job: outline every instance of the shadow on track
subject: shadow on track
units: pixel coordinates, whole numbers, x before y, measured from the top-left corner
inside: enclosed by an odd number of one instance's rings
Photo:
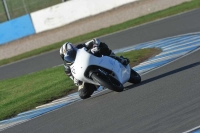
[[[189,69],[193,67],[195,67],[199,65],[200,65],[200,62],[198,62],[182,67],[168,72],[157,76],[155,77],[153,77],[149,79],[147,79],[141,82],[140,84],[136,85],[133,84],[125,87],[125,90],[128,90],[133,88],[134,87],[140,86],[148,83],[161,78],[174,74],[185,70]]]

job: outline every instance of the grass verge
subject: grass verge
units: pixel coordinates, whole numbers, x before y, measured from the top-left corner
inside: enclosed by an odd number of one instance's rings
[[[73,38],[67,39],[57,43],[47,46],[37,49],[31,51],[17,56],[6,59],[0,60],[0,65],[8,64],[9,63],[19,60],[36,55],[52,50],[59,48],[63,43],[67,41],[70,42],[75,43],[82,42],[86,40],[88,40],[92,38],[104,35],[118,31],[126,29],[132,27],[142,24],[152,21],[169,16],[180,13],[186,11],[198,8],[200,7],[200,0],[192,0],[192,1],[181,4],[158,12],[152,13],[148,15],[140,17],[136,19],[130,20],[120,24],[115,25],[105,28],[99,30],[83,35],[78,36]]]
[[[22,0],[24,1],[20,0],[21,1],[17,0],[13,1],[14,0],[5,0],[5,2],[7,6],[11,19],[14,19],[15,18],[26,14],[29,13],[42,9],[52,6],[56,4],[58,4],[62,2],[61,0],[41,0],[43,1],[36,0],[32,1],[34,0]],[[3,0],[1,1],[0,2],[0,22],[2,22],[7,21],[6,10],[5,12],[4,4]]]
[[[71,79],[68,78],[65,74],[63,70],[63,66],[58,66],[60,67],[51,68],[16,78],[1,81],[0,84],[0,119],[1,120],[5,119],[10,118],[17,115],[18,113],[26,111],[34,108],[37,106],[47,103],[51,101],[69,94],[69,92],[75,89],[76,89]],[[159,49],[152,48],[150,49],[145,49],[137,50],[119,54],[117,55],[121,55],[130,59],[130,64],[132,67],[145,60],[161,52],[161,50]]]

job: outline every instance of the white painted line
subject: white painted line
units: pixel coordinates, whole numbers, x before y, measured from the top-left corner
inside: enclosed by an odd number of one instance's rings
[[[155,70],[165,66],[172,63],[176,61],[189,55],[199,50],[200,50],[200,48],[197,48],[197,49],[182,56],[172,61],[161,66],[153,69],[150,71],[146,72],[141,75],[143,75],[147,74]]]
[[[4,124],[0,125],[0,131],[2,131],[10,127],[17,125],[21,123],[23,123],[29,120],[21,120],[23,121],[11,122],[13,123]]]
[[[169,53],[172,53],[177,51],[184,50],[194,47],[196,47],[200,46],[200,44],[197,44],[193,45],[185,47],[179,49],[171,50],[164,52],[159,55],[161,55]]]
[[[171,49],[175,49],[182,46],[182,47],[185,46],[190,45],[195,46],[191,44],[194,43],[196,43],[197,46],[200,45],[200,41],[198,40],[199,41],[195,41],[181,44],[175,45],[171,47],[161,48],[165,51],[167,51]]]
[[[138,66],[142,66],[146,65],[157,62],[169,59],[178,57],[184,54],[182,52],[181,54],[177,54],[165,57],[163,57],[151,60],[144,62],[138,65]],[[186,53],[186,52],[185,51],[185,53]]]
[[[182,133],[189,133],[198,129],[200,129],[200,126],[198,126],[196,127]],[[200,132],[200,131],[199,130],[199,132]]]

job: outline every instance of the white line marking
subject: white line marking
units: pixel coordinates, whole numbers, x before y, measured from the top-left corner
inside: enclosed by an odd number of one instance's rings
[[[196,130],[200,128],[200,126],[198,126],[196,127],[182,133],[189,133]]]
[[[143,75],[147,74],[155,70],[165,66],[176,61],[189,55],[199,50],[200,50],[200,48],[197,48],[197,49],[182,56],[172,61],[161,66],[153,69],[149,71],[142,74]]]

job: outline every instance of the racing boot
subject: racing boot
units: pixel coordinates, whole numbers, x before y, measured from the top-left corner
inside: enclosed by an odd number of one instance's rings
[[[115,59],[125,66],[127,66],[129,63],[130,62],[128,58],[125,58],[122,56],[119,57],[115,55],[113,55],[109,56]]]
[[[120,63],[124,65],[125,66],[127,66],[130,62],[131,61],[127,58],[122,57],[124,56],[120,56]]]

